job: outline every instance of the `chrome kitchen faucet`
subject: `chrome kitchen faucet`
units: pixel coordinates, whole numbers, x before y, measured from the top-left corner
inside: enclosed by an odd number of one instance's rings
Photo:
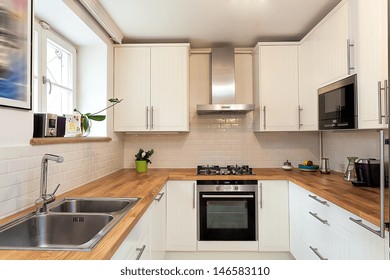
[[[58,189],[60,185],[59,183],[56,188],[52,194],[47,194],[47,180],[48,166],[48,162],[49,160],[54,161],[58,163],[62,163],[65,159],[61,156],[59,156],[51,154],[45,154],[42,159],[41,164],[41,168],[40,189],[40,196],[35,202],[36,207],[37,205],[37,209],[36,213],[38,214],[47,212],[47,204],[51,203],[51,202],[55,201],[55,194]]]

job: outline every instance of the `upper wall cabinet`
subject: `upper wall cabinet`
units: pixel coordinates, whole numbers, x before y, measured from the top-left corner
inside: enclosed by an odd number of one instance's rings
[[[324,21],[319,24],[317,29],[314,31],[316,51],[315,57],[317,82],[317,86],[321,87],[335,81],[345,77],[353,73],[354,71],[352,55],[353,51],[353,42],[351,41],[350,28],[350,23],[351,19],[350,12],[350,3],[346,1],[340,4]]]
[[[189,44],[157,44],[155,45],[123,45],[115,47],[114,84],[114,94],[116,98],[123,99],[122,103],[114,108],[114,130],[127,132],[168,131],[177,132],[189,130]]]
[[[362,129],[373,128],[382,128],[387,126],[388,119],[386,117],[389,113],[386,103],[388,96],[388,65],[388,29],[387,0],[353,0],[351,3],[356,16],[354,33],[355,33],[356,54],[358,78],[358,105],[359,103],[358,127]]]
[[[308,130],[318,130],[318,100],[316,80],[315,45],[315,38],[314,34],[309,35],[311,36],[306,37],[299,47],[299,109],[299,117],[298,121],[299,125],[299,130],[305,131]]]
[[[293,131],[298,130],[298,116],[299,112],[298,99],[298,46],[295,44],[284,43],[271,45],[258,43],[253,54],[254,94],[255,107],[254,118],[254,131]]]

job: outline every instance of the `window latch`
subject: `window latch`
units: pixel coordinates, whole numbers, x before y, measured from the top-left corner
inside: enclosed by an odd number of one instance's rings
[[[49,86],[49,90],[48,94],[51,94],[52,89],[52,85],[50,79],[49,80],[46,76],[42,76],[42,82],[43,84],[47,84],[48,82]]]

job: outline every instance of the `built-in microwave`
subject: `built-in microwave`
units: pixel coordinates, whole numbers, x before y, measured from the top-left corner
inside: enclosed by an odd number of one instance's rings
[[[353,129],[357,129],[358,106],[357,105],[357,79],[356,75],[353,75],[341,80],[318,89],[319,111],[319,130]]]

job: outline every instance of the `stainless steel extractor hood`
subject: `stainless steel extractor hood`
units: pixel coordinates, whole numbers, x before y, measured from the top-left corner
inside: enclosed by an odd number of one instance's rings
[[[212,87],[211,104],[197,104],[197,114],[229,113],[234,114],[241,114],[253,111],[255,107],[254,104],[237,104],[235,101],[235,86],[234,63],[234,47],[225,47],[221,48],[213,48],[211,56],[212,56],[211,70],[212,78]]]

